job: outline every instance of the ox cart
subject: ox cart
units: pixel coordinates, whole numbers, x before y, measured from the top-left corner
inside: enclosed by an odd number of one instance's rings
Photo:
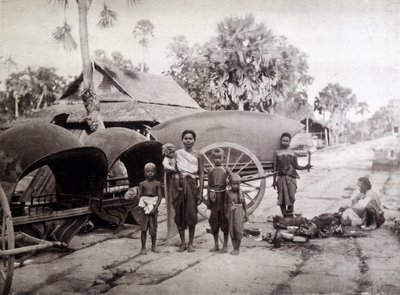
[[[294,135],[303,127],[300,123],[280,116],[259,113],[234,111],[222,111],[220,112],[203,112],[174,119],[159,125],[150,130],[154,140],[149,140],[136,132],[123,128],[110,128],[98,131],[83,139],[83,145],[71,132],[52,124],[32,124],[15,127],[0,134],[0,223],[1,227],[0,252],[0,294],[7,294],[11,287],[15,257],[41,249],[59,245],[66,245],[70,240],[86,223],[91,216],[95,216],[116,226],[117,230],[126,222],[134,222],[134,213],[138,203],[136,199],[124,199],[124,194],[131,187],[136,186],[144,179],[143,167],[148,161],[156,164],[159,178],[163,177],[161,143],[173,143],[176,147],[181,147],[181,132],[186,129],[192,129],[196,131],[198,138],[195,146],[204,154],[206,170],[212,166],[211,151],[217,147],[224,149],[226,157],[225,165],[233,172],[242,175],[242,190],[246,198],[249,213],[253,213],[264,197],[267,176],[271,175],[273,168],[273,153],[279,146],[280,133],[288,132]],[[21,180],[32,172],[41,168],[47,173],[38,173],[33,178],[34,187],[40,187],[51,184],[48,192],[44,194],[35,194],[31,191],[19,194],[17,188]],[[169,201],[167,199],[168,224],[169,230],[172,221]],[[209,215],[205,205],[201,205],[199,212],[205,216]],[[205,189],[207,184],[207,177],[205,177]]]
[[[195,146],[204,155],[205,171],[213,166],[211,155],[212,150],[218,147],[224,150],[226,159],[224,165],[234,173],[238,173],[242,179],[241,189],[245,197],[249,215],[253,213],[263,199],[266,187],[266,177],[272,175],[273,169],[273,154],[280,146],[280,135],[284,132],[288,132],[293,136],[302,129],[303,125],[295,121],[281,116],[262,113],[239,111],[217,111],[213,112],[201,112],[176,118],[158,125],[151,129],[150,134],[158,141],[164,143],[171,143],[178,147],[182,145],[181,136],[182,130],[191,129],[195,131],[197,135]],[[199,208],[200,214],[206,217],[210,214],[204,203]],[[207,185],[207,175],[205,173],[203,199],[206,199]],[[167,200],[167,210],[171,211],[171,203]],[[169,228],[174,226],[171,218],[169,218]]]
[[[125,222],[136,223],[134,213],[138,203],[136,199],[125,199],[124,195],[129,187],[137,186],[144,179],[143,166],[148,162],[154,162],[159,168],[158,174],[162,176],[162,165],[161,144],[155,141],[150,141],[145,137],[134,131],[124,128],[111,128],[99,131],[85,138],[80,142],[77,137],[67,130],[52,124],[28,124],[10,129],[0,134],[0,217],[1,234],[0,245],[0,294],[7,294],[10,290],[12,281],[15,257],[22,259],[34,251],[55,246],[66,246],[69,242],[90,219],[103,220],[119,229]]]
[[[11,287],[15,258],[37,250],[59,245],[66,245],[87,221],[91,212],[91,199],[101,197],[107,174],[107,160],[105,154],[98,148],[85,146],[70,132],[65,129],[52,124],[28,124],[9,129],[0,135],[0,223],[1,227],[0,250],[0,294],[8,294]],[[39,173],[45,178],[49,178],[53,180],[46,193],[41,195],[20,193],[17,189],[24,177],[35,171],[45,169],[46,173]],[[38,181],[37,186],[45,183]]]

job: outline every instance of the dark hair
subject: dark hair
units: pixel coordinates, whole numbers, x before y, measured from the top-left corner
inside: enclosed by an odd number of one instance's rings
[[[371,183],[369,179],[370,178],[364,177],[360,177],[358,180],[358,182],[360,182],[364,184],[366,186],[367,190],[370,190],[372,187]]]
[[[289,133],[285,132],[283,133],[282,134],[280,138],[281,139],[284,137],[288,137],[291,141],[291,135]]]
[[[183,140],[184,136],[187,134],[191,134],[193,137],[195,141],[196,139],[196,135],[195,131],[191,130],[184,130],[182,133],[181,139]]]

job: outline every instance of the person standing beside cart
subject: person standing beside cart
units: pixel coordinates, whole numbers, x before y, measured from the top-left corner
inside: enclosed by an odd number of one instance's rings
[[[173,205],[175,212],[175,220],[179,233],[181,241],[179,252],[183,252],[186,248],[185,239],[185,229],[189,227],[189,235],[188,252],[196,252],[193,246],[193,242],[195,231],[195,227],[197,223],[197,206],[201,203],[202,199],[201,194],[203,190],[203,182],[204,166],[202,154],[193,148],[196,138],[196,133],[192,130],[184,130],[181,137],[183,144],[183,149],[180,149],[175,152],[176,165],[179,176],[179,187],[176,188],[177,192],[173,196]]]
[[[214,247],[209,251],[212,252],[220,251],[218,241],[220,229],[223,233],[224,237],[223,247],[220,252],[224,254],[228,252],[227,248],[229,232],[229,226],[226,214],[225,201],[226,195],[225,197],[228,176],[232,174],[228,167],[224,167],[222,164],[225,157],[224,150],[220,148],[217,148],[212,151],[212,155],[211,159],[214,166],[208,170],[208,186],[207,190],[208,202],[208,207],[211,211],[209,219],[209,223],[211,227],[211,231],[214,237]]]
[[[297,188],[297,184],[296,179],[300,178],[296,170],[309,170],[312,166],[309,164],[302,166],[298,165],[297,156],[294,150],[290,149],[291,135],[285,132],[281,135],[280,140],[281,148],[275,151],[274,156],[274,163],[273,188],[277,189],[278,197],[278,204],[280,207],[283,217],[293,216],[294,205]]]

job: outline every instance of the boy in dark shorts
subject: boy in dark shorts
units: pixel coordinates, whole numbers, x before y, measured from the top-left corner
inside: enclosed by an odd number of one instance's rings
[[[141,216],[141,250],[140,254],[146,254],[146,234],[148,230],[151,237],[152,244],[151,251],[158,253],[160,252],[156,247],[157,226],[157,222],[158,208],[160,204],[161,200],[161,186],[160,182],[154,179],[156,172],[156,168],[155,164],[151,163],[147,163],[144,168],[144,172],[146,180],[140,183],[138,193],[139,203],[139,207],[143,208]]]
[[[241,241],[243,237],[243,226],[244,222],[248,220],[247,210],[246,205],[244,198],[240,189],[241,177],[237,174],[232,174],[230,178],[230,189],[226,191],[226,213],[229,224],[229,230],[231,237],[233,247],[233,251],[229,254],[236,255],[240,254],[240,247]]]
[[[209,251],[211,252],[219,251],[218,238],[219,228],[223,232],[224,238],[223,247],[220,252],[223,253],[227,253],[227,246],[229,234],[229,227],[225,209],[225,194],[227,183],[227,178],[231,172],[227,167],[223,167],[222,163],[224,159],[224,152],[221,148],[217,148],[212,151],[211,161],[212,159],[214,166],[208,172],[208,188],[207,192],[208,198],[208,206],[211,211],[209,219],[209,223],[211,227],[211,231],[214,237],[214,247]]]

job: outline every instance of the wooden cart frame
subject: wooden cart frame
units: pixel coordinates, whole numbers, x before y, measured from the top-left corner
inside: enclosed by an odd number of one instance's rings
[[[86,147],[71,133],[65,129],[52,124],[30,124],[12,128],[0,134],[0,154],[2,158],[0,170],[0,247],[0,294],[6,294],[10,292],[16,255],[26,255],[31,252],[55,246],[67,245],[71,239],[86,223],[92,211],[91,206],[91,200],[101,197],[107,174],[107,160],[103,151],[95,147]],[[33,171],[44,170],[50,173],[54,181],[54,190],[48,194],[26,196],[16,194],[17,183]]]

